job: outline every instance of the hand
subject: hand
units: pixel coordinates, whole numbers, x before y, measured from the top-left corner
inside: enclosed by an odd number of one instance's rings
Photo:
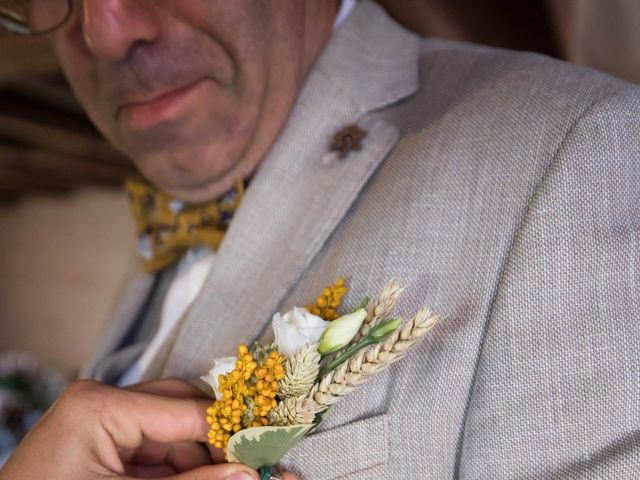
[[[183,380],[175,378],[169,378],[165,379],[157,380],[131,385],[124,388],[128,390],[157,395],[161,395],[174,398],[195,399],[201,399],[206,400],[208,405],[211,403],[211,396],[206,394],[195,386]],[[131,464],[132,468],[142,459],[147,458],[159,445],[153,442],[148,441],[132,452],[127,452],[126,456]],[[224,453],[222,449],[218,449],[207,443],[203,445],[209,450],[210,460],[216,464],[225,462]],[[299,480],[296,476],[290,473],[280,472],[277,477],[283,480]],[[169,451],[178,450],[182,448],[182,444],[166,445],[161,446]],[[173,455],[168,454],[165,458],[173,458]],[[142,468],[138,463],[137,468]],[[181,451],[181,456],[185,453]]]
[[[151,478],[165,476],[166,480],[240,480],[258,479],[257,473],[248,467],[237,464],[225,464],[211,465],[210,455],[198,442],[205,442],[208,428],[205,419],[205,411],[211,400],[191,398],[177,398],[166,395],[114,388],[91,381],[80,381],[72,384],[25,438],[0,472],[0,480],[30,480],[37,478],[73,480]]]

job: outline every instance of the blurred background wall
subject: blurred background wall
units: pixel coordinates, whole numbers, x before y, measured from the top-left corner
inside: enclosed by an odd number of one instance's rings
[[[122,180],[134,172],[130,162],[116,153],[93,129],[68,90],[52,52],[44,40],[0,37],[0,351],[19,347],[35,352],[43,361],[56,363],[68,372],[75,372],[92,347],[131,260],[134,246],[133,227],[121,186]],[[398,20],[421,34],[508,48],[540,52],[604,70],[632,81],[640,81],[640,0],[525,0],[518,2],[506,0],[379,0]]]
[[[44,39],[26,39],[6,36],[0,38],[0,352],[17,348],[35,352],[42,361],[54,363],[64,371],[73,374],[89,352],[111,303],[123,273],[132,256],[134,238],[131,234],[133,227],[121,187],[123,179],[135,172],[132,165],[101,138],[88,121],[67,86],[51,48]]]

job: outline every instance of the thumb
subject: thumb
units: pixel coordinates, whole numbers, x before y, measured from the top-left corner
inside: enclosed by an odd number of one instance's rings
[[[235,463],[228,463],[222,464],[199,467],[170,477],[164,477],[158,480],[260,480],[256,471],[244,465]],[[115,477],[119,480],[138,480],[130,477]]]

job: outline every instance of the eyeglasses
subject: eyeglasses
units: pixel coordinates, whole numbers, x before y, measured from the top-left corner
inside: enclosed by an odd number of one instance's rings
[[[70,16],[72,11],[72,0],[0,0],[0,29],[16,34],[23,35],[45,34],[54,30],[66,22]]]

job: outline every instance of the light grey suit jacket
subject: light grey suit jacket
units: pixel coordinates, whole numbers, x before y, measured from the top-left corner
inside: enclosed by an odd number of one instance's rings
[[[272,314],[313,300],[323,286],[342,274],[351,278],[347,304],[354,305],[395,276],[408,286],[399,310],[407,316],[426,303],[446,317],[420,349],[336,406],[319,431],[301,442],[286,458],[285,465],[308,479],[411,479],[640,478],[640,92],[637,87],[607,76],[542,57],[418,37],[396,25],[376,4],[363,0],[336,33],[312,71],[286,128],[258,171],[218,253],[203,290],[158,357],[147,377],[174,376],[195,379],[209,369],[213,358],[232,354],[238,344],[267,335]],[[85,374],[89,375],[120,338],[143,301],[148,277],[131,285],[128,296]],[[362,150],[341,161],[325,155],[335,130],[354,122],[369,130]]]

